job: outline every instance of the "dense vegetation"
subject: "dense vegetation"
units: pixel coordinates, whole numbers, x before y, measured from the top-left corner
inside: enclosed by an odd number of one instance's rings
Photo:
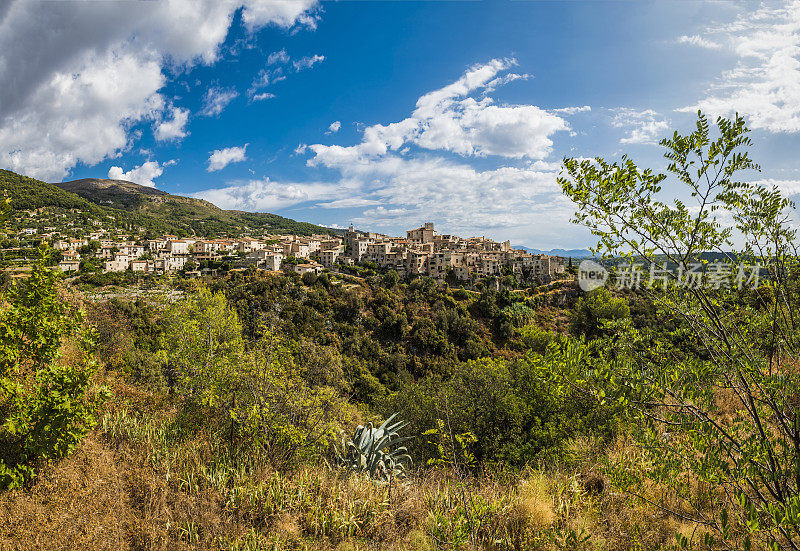
[[[100,211],[99,209],[86,200],[72,193],[63,190],[55,186],[47,185],[40,181],[20,175],[7,170],[0,170],[0,188],[8,193],[14,211],[31,210],[45,206],[49,206],[64,209],[78,209],[85,210],[91,213]]]
[[[1,483],[18,489],[0,494],[0,517],[23,541],[40,543],[44,532],[52,546],[257,549],[380,548],[409,549],[792,549],[800,545],[800,434],[797,357],[800,272],[793,252],[794,234],[784,218],[793,206],[775,191],[734,180],[737,171],[757,169],[744,150],[749,143],[743,121],[719,119],[717,139],[702,116],[693,133],[663,141],[672,173],[700,197],[700,210],[655,200],[665,176],[640,170],[626,157],[618,163],[566,160],[561,185],[578,206],[577,221],[591,227],[609,253],[688,268],[710,251],[723,255],[735,247],[734,235],[713,220],[718,207],[732,213],[746,245],[729,259],[763,264],[764,279],[746,286],[685,286],[675,281],[632,289],[602,288],[580,295],[575,288],[467,291],[423,278],[402,284],[393,273],[359,279],[235,272],[214,281],[181,282],[181,295],[132,299],[118,298],[83,304],[89,322],[82,322],[74,302],[41,264],[27,279],[6,284],[0,330]],[[79,498],[89,507],[43,518],[39,508],[66,507]],[[75,519],[63,527],[56,518]]]

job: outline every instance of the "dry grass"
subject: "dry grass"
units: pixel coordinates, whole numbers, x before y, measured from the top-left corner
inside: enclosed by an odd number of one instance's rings
[[[612,550],[649,549],[673,543],[675,531],[703,540],[693,525],[685,524],[632,497],[611,492],[594,462],[599,452],[593,442],[576,442],[572,462],[566,467],[550,467],[513,474],[498,473],[462,480],[443,470],[426,470],[401,484],[379,485],[362,476],[342,474],[320,465],[306,465],[289,472],[277,471],[256,459],[240,465],[219,458],[206,433],[176,440],[163,431],[166,409],[155,416],[112,416],[68,458],[43,470],[43,476],[29,488],[0,495],[0,549],[331,549],[378,549],[407,550],[451,549],[593,549]],[[635,451],[620,444],[605,453],[635,455]],[[143,401],[145,397],[131,391],[130,398]],[[662,490],[653,486],[647,490],[651,496]]]
[[[7,492],[0,496],[0,549],[128,549],[128,530],[131,520],[127,482],[120,466],[116,464],[114,455],[104,448],[93,438],[87,438],[73,455],[53,468],[41,470],[44,474],[30,489]]]
[[[536,475],[520,482],[517,488],[517,498],[512,508],[512,521],[523,526],[532,526],[538,528],[549,527],[555,519],[555,514],[553,510],[553,499],[545,477],[541,472]]]

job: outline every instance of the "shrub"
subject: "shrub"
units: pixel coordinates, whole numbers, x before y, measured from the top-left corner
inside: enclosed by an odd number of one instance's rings
[[[525,325],[531,321],[534,317],[535,313],[531,308],[520,302],[515,302],[515,303],[504,308],[501,312],[503,320],[509,322],[516,327],[520,327]]]
[[[666,174],[642,168],[625,155],[618,161],[566,159],[559,183],[576,204],[575,221],[584,224],[600,239],[596,249],[608,255],[626,256],[631,263],[627,270],[632,276],[635,269],[631,256],[652,267],[678,266],[658,288],[638,290],[656,302],[661,315],[683,322],[704,353],[677,358],[659,342],[650,347],[634,329],[619,331],[601,352],[613,361],[597,364],[589,377],[579,377],[574,383],[597,395],[624,404],[647,467],[641,475],[633,475],[630,458],[622,458],[615,467],[613,483],[640,497],[651,482],[669,486],[653,502],[663,511],[702,527],[705,548],[800,549],[800,438],[797,390],[800,385],[796,361],[800,349],[797,339],[797,230],[791,222],[795,205],[776,186],[760,184],[750,173],[743,177],[739,172],[760,170],[746,151],[751,144],[744,118],[717,118],[717,136],[713,136],[707,119],[699,112],[695,130],[685,136],[677,132],[661,141],[667,161]],[[691,285],[683,275],[707,262],[709,254],[739,263],[708,262],[701,284]],[[668,202],[663,201],[662,189],[681,190]],[[678,535],[679,546],[689,546],[687,535]],[[741,301],[742,295],[752,293],[752,300]],[[759,286],[759,276],[769,278]]]
[[[543,454],[558,455],[569,438],[582,434],[595,434],[602,438],[614,434],[616,410],[610,406],[604,406],[594,396],[577,394],[562,382],[567,370],[574,369],[574,363],[567,361],[570,356],[586,354],[581,346],[566,342],[562,347],[548,351],[546,356],[533,355],[513,360],[483,358],[458,364],[450,378],[432,376],[403,388],[384,402],[385,410],[403,411],[412,431],[422,433],[432,428],[438,428],[438,419],[448,419],[448,430],[455,434],[472,433],[477,439],[472,448],[477,465],[498,462],[520,466],[540,458]],[[422,459],[437,457],[436,450],[413,441],[409,446],[413,455]]]
[[[539,354],[545,354],[548,347],[551,342],[557,342],[559,338],[557,334],[534,325],[529,325],[519,330],[520,339],[525,347],[530,350]]]
[[[582,296],[573,310],[570,314],[570,327],[573,334],[578,336],[583,335],[590,339],[599,337],[608,334],[604,327],[606,323],[630,317],[630,310],[625,300],[621,298],[614,298],[607,288],[601,287]]]
[[[95,422],[94,413],[97,405],[107,394],[103,391],[91,396],[94,367],[90,353],[91,341],[88,334],[82,333],[81,314],[57,296],[57,274],[45,267],[43,255],[40,262],[35,264],[28,279],[10,287],[1,301],[5,302],[0,313],[0,449],[0,487],[17,487],[34,476],[36,462],[63,457],[72,451]],[[57,362],[63,338],[76,337],[81,349],[78,360],[63,364]]]
[[[196,430],[204,426],[214,429],[223,435],[234,452],[241,448],[256,448],[267,453],[274,463],[281,464],[322,454],[345,423],[350,421],[351,409],[333,387],[325,385],[326,379],[310,380],[315,372],[306,356],[309,351],[300,351],[297,344],[262,327],[260,339],[246,345],[238,316],[223,295],[201,287],[197,292],[171,307],[166,314],[165,330],[161,338],[166,370],[183,403],[184,411]],[[323,363],[333,370],[340,368],[338,356],[331,356]],[[198,416],[191,414],[198,410],[205,413]],[[317,352],[324,353],[322,347],[316,347]]]

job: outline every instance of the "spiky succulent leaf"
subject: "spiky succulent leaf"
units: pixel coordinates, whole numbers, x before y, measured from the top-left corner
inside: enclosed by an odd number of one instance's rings
[[[348,438],[343,434],[341,451],[335,449],[336,461],[338,465],[352,471],[364,472],[374,479],[385,481],[393,477],[400,477],[405,475],[406,465],[411,464],[412,460],[405,447],[397,447],[401,443],[409,440],[413,437],[400,437],[398,431],[405,427],[408,423],[401,421],[391,424],[397,414],[393,414],[376,429],[371,423],[364,426],[360,425],[355,429],[352,437]]]

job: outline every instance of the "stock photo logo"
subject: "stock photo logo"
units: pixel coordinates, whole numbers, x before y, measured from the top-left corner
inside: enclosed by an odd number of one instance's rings
[[[700,288],[721,289],[735,288],[740,289],[746,288],[755,289],[759,286],[762,266],[758,263],[752,264],[715,261],[704,263],[691,263],[671,269],[666,265],[651,262],[648,266],[643,263],[630,263],[614,267],[611,271],[594,260],[583,260],[578,267],[577,281],[580,288],[586,292],[608,285],[616,289],[631,289],[660,287],[664,289],[675,287],[694,289]]]
[[[579,286],[583,291],[588,292],[605,285],[609,275],[608,270],[600,264],[591,260],[584,260],[579,264],[578,275],[578,282]]]

